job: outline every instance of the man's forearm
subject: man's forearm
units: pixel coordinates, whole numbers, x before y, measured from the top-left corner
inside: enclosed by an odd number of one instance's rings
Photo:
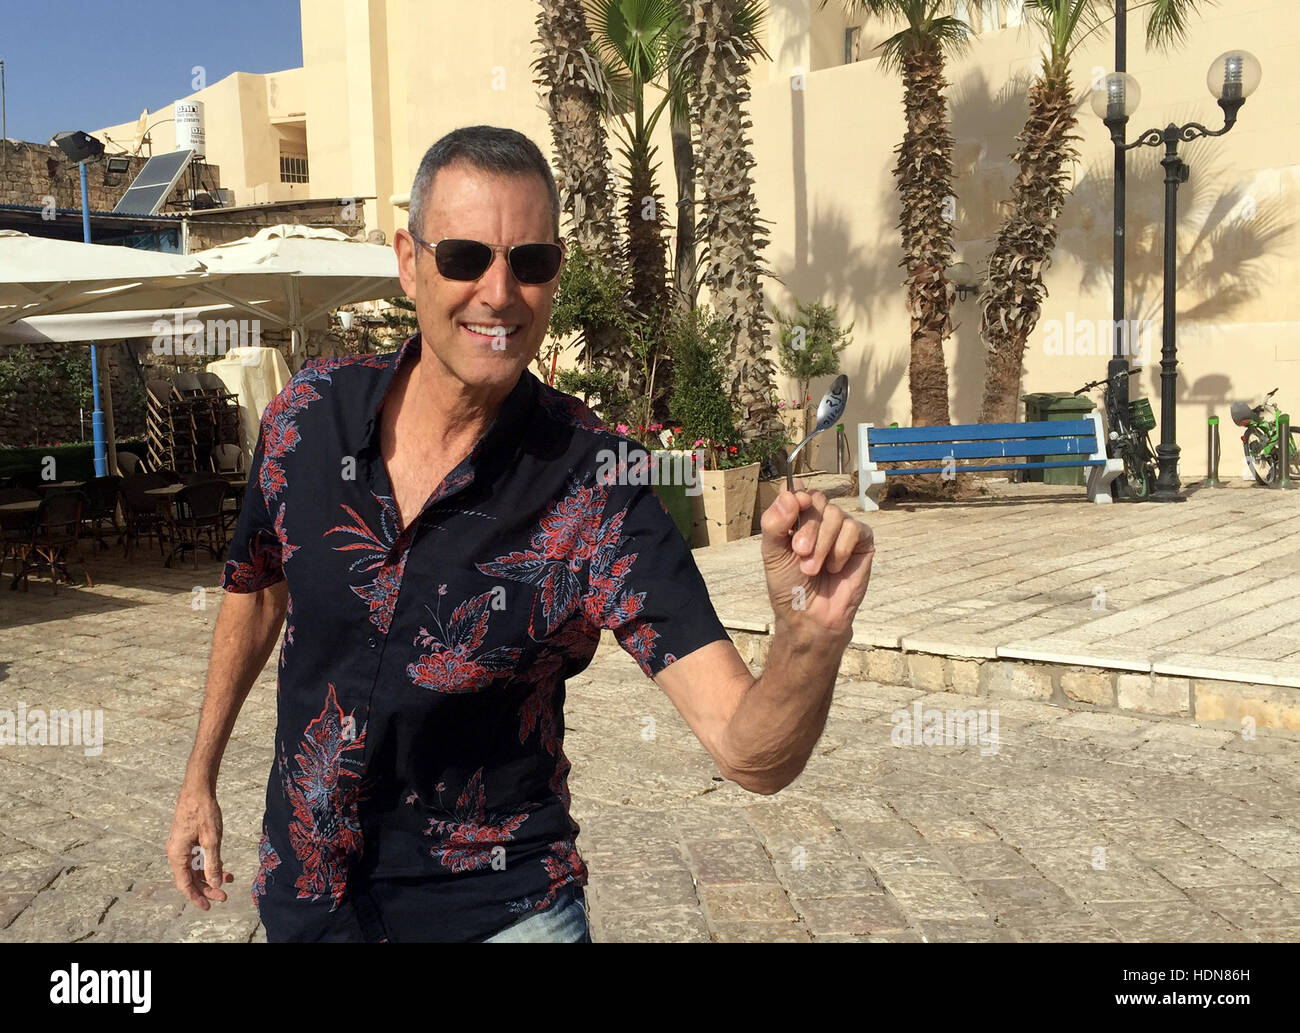
[[[763,675],[745,692],[725,731],[725,750],[734,779],[752,792],[771,794],[785,787],[802,771],[825,726],[840,661],[850,639],[777,624]]]
[[[185,782],[215,791],[220,763],[239,712],[254,682],[262,670],[279,636],[285,615],[286,585],[282,582],[260,592],[245,594],[228,593],[224,598],[214,632],[204,700],[194,747],[187,766]]]

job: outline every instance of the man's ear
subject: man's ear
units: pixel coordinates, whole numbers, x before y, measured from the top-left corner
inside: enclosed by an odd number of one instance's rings
[[[407,230],[399,228],[394,231],[393,246],[397,257],[399,278],[403,291],[410,300],[416,300],[416,286],[418,279],[417,265],[419,248]]]

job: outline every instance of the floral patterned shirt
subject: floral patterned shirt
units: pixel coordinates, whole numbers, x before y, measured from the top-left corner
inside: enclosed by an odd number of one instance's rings
[[[417,929],[422,940],[480,940],[555,902],[561,889],[587,883],[569,807],[563,714],[566,680],[588,667],[602,629],[609,629],[649,676],[704,645],[726,637],[689,549],[651,488],[641,478],[600,476],[603,458],[624,442],[577,399],[547,387],[526,369],[473,451],[443,480],[408,527],[402,528],[379,444],[379,412],[394,374],[421,346],[418,332],[395,353],[325,359],[306,365],[264,411],[248,487],[222,579],[225,591],[249,593],[287,580],[288,608],[279,664],[276,740],[253,895],[271,940],[329,939],[356,925],[356,893],[371,880],[402,886],[403,914],[381,915],[385,928]]]

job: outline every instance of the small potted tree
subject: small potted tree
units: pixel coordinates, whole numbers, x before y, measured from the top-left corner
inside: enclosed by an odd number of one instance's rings
[[[705,307],[675,314],[668,330],[675,372],[670,407],[676,424],[682,428],[681,439],[704,464],[697,472],[699,491],[691,497],[693,517],[692,546],[703,546],[737,539],[750,535],[761,464],[742,449],[732,404],[724,384],[724,358],[726,346],[732,335],[728,321]]]
[[[813,378],[839,374],[839,355],[851,339],[852,324],[841,330],[836,307],[816,301],[809,303],[796,300],[796,310],[788,316],[774,309],[774,318],[778,328],[778,363],[781,371],[796,380],[797,396],[794,404],[779,407],[783,421],[790,432],[792,448],[812,430],[815,409],[811,404],[810,383]],[[796,470],[809,470],[806,449],[796,460]]]

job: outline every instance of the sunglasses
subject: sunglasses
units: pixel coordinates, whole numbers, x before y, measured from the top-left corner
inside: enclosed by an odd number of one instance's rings
[[[433,253],[438,271],[446,279],[457,281],[475,281],[484,275],[491,265],[496,251],[505,251],[510,270],[520,284],[539,285],[551,282],[558,274],[565,253],[559,244],[543,242],[527,243],[510,246],[489,244],[469,239],[445,238],[433,244],[412,234],[413,240]]]

